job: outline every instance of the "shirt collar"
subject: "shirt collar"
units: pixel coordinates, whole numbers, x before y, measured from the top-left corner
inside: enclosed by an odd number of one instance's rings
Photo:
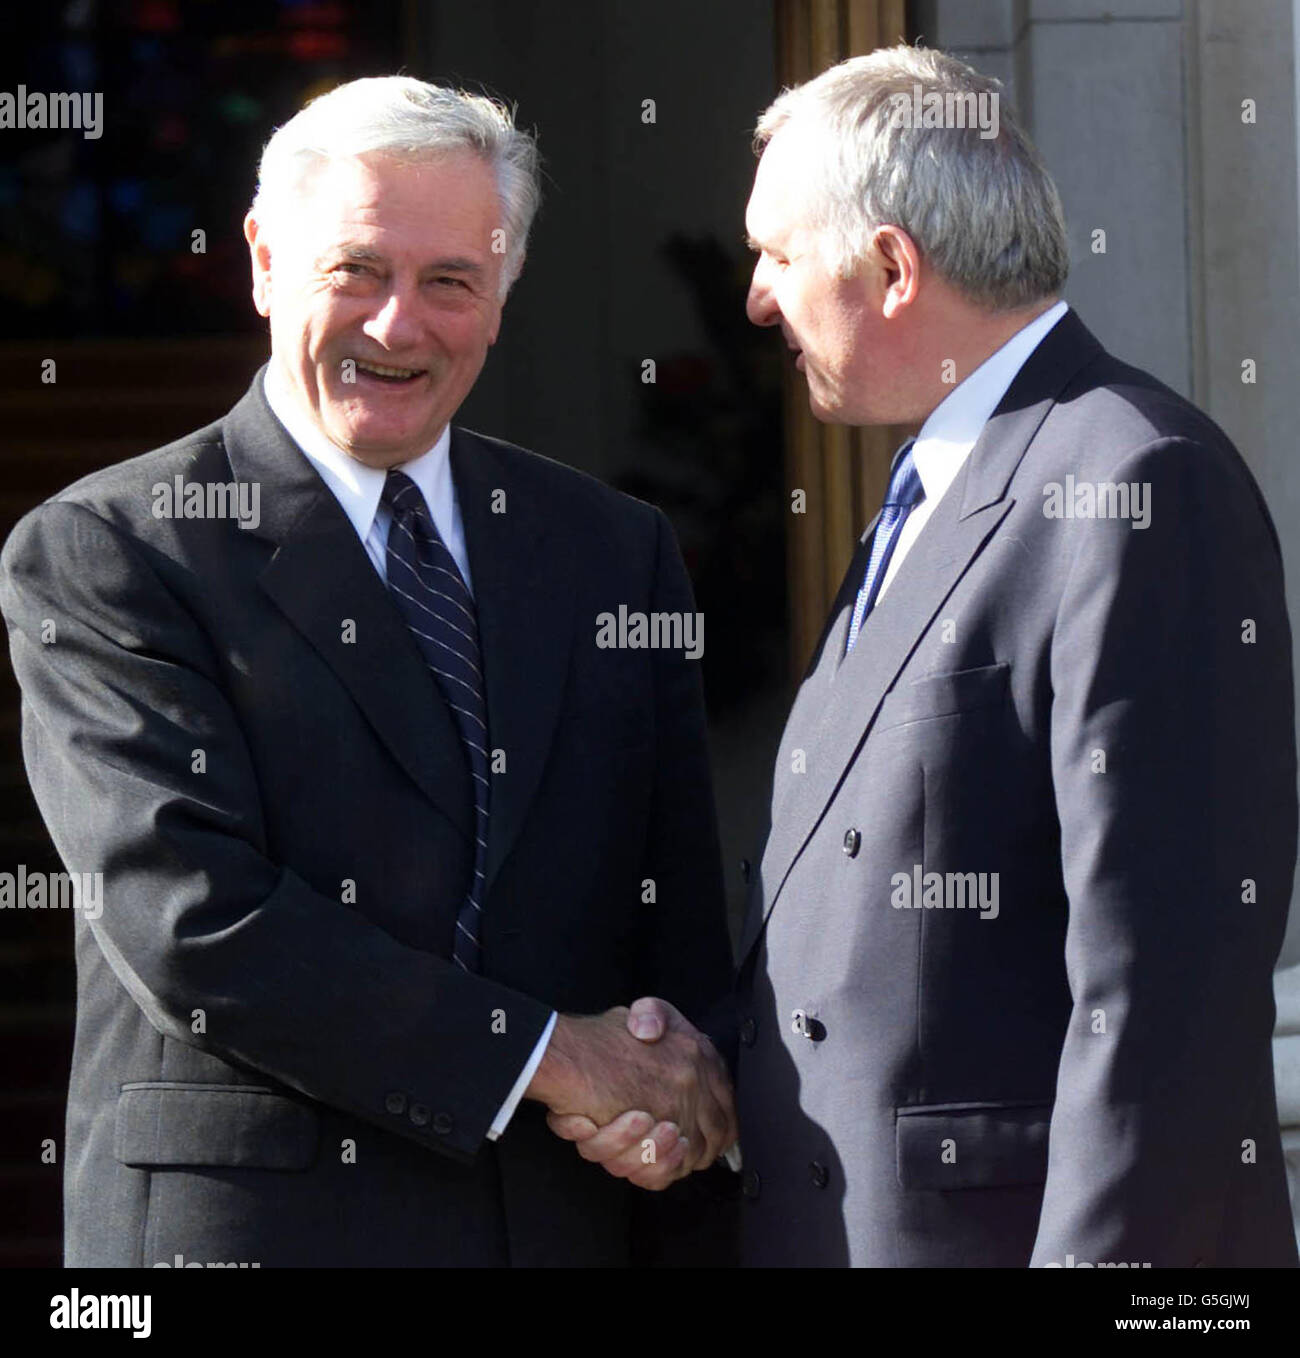
[[[1044,337],[1068,310],[1068,303],[1061,300],[1016,333],[957,386],[931,413],[919,431],[912,449],[913,460],[928,502],[936,503],[948,489],[984,427],[1024,363]]]
[[[265,397],[273,413],[327,484],[363,542],[368,538],[378,510],[388,471],[363,465],[334,444],[302,410],[273,358],[267,367],[264,382]],[[447,424],[430,450],[399,468],[416,483],[431,509],[453,500],[450,461],[450,428]]]

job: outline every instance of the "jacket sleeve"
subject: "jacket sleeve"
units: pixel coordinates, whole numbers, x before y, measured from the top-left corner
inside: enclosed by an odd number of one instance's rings
[[[23,748],[32,788],[58,852],[69,871],[103,873],[103,908],[89,927],[114,974],[159,1033],[259,1071],[307,1095],[457,1158],[473,1155],[549,1018],[549,1007],[398,941],[341,902],[319,894],[269,854],[254,760],[223,691],[208,637],[148,563],[148,549],[82,505],[55,500],[30,513],[11,535],[0,561],[0,598],[23,697]],[[390,1115],[384,1100],[395,1089],[437,1111],[423,1127]],[[508,1015],[504,1033],[492,1021],[498,1009]]]
[[[1271,1139],[1271,971],[1283,937],[1296,851],[1296,769],[1290,638],[1277,540],[1257,489],[1230,450],[1168,437],[1133,452],[1110,478],[1146,489],[1149,521],[1095,518],[1061,526],[1077,538],[1051,645],[1051,756],[1069,913],[1065,956],[1073,1008],[1059,1063],[1045,1193],[1032,1265],[1129,1262],[1162,1267],[1212,1262],[1229,1185],[1256,1170],[1252,1148]]]

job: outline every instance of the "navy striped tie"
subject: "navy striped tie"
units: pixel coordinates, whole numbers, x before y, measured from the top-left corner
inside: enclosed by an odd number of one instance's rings
[[[473,601],[453,558],[436,529],[421,491],[406,474],[392,468],[387,474],[382,499],[393,513],[387,540],[387,585],[457,724],[469,764],[475,803],[475,846],[473,878],[457,917],[452,958],[468,972],[481,969],[480,922],[484,887],[489,810],[489,770],[487,713],[477,623]]]

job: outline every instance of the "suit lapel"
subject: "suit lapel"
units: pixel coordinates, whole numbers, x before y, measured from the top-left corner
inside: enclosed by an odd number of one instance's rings
[[[844,648],[853,608],[870,553],[872,532],[879,517],[878,512],[862,536],[846,571],[788,716],[781,745],[782,757],[791,749],[804,747],[795,734],[813,728],[831,699],[830,686]],[[798,785],[793,779],[776,779],[774,783],[773,803],[770,812],[772,826],[780,824],[790,795]]]
[[[815,672],[804,684],[782,740],[780,758],[788,759],[793,748],[805,750],[806,770],[802,775],[780,769],[786,789],[778,802],[775,796],[772,828],[764,853],[761,876],[768,894],[761,914],[752,912],[740,949],[743,958],[774,907],[794,862],[830,807],[869,732],[882,701],[944,603],[1014,503],[1009,500],[987,506],[963,520],[960,515],[961,472],[908,553],[887,593],[877,602],[852,652],[841,660],[853,599],[844,599]]]
[[[248,393],[222,424],[227,452],[237,479],[261,486],[262,518],[255,533],[277,546],[259,580],[264,590],[346,686],[374,731],[419,788],[470,839],[473,835],[473,805],[465,756],[453,720],[405,625],[349,520],[328,488],[270,411],[258,372]],[[355,640],[345,640],[344,626],[349,618],[355,624]]]
[[[505,768],[493,774],[486,871],[488,890],[514,844],[541,778],[560,709],[570,658],[575,590],[573,552],[565,537],[552,529],[541,509],[492,442],[463,429],[453,428],[451,447],[452,469],[466,535],[484,668],[491,748],[504,752]]]
[[[852,652],[844,656],[844,643],[858,578],[846,578],[835,603],[820,651],[792,709],[778,757],[783,762],[796,747],[806,750],[806,773],[796,775],[779,762],[774,782],[772,823],[759,874],[760,892],[748,913],[738,956],[744,960],[774,908],[794,863],[821,822],[868,735],[881,704],[950,594],[978,557],[1015,503],[1007,494],[1011,479],[1060,390],[1102,348],[1070,310],[1033,351],[981,432],[965,463],[908,553],[886,593],[873,610]]]

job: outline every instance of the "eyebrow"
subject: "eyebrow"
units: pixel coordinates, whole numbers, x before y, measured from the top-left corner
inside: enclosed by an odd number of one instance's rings
[[[450,272],[461,273],[477,277],[482,275],[484,271],[480,263],[470,258],[455,256],[435,260],[428,265],[424,271],[437,273]],[[318,264],[335,255],[341,256],[350,262],[378,264],[382,265],[386,262],[384,256],[378,252],[362,246],[343,245],[326,251]]]
[[[475,260],[464,257],[448,257],[434,262],[429,266],[430,270],[436,272],[456,272],[474,275],[480,275],[484,272],[482,266]]]
[[[332,261],[342,258],[350,262],[378,264],[382,263],[382,257],[376,252],[363,247],[342,245],[330,245],[317,256],[313,263],[315,269],[323,272],[328,269]]]

